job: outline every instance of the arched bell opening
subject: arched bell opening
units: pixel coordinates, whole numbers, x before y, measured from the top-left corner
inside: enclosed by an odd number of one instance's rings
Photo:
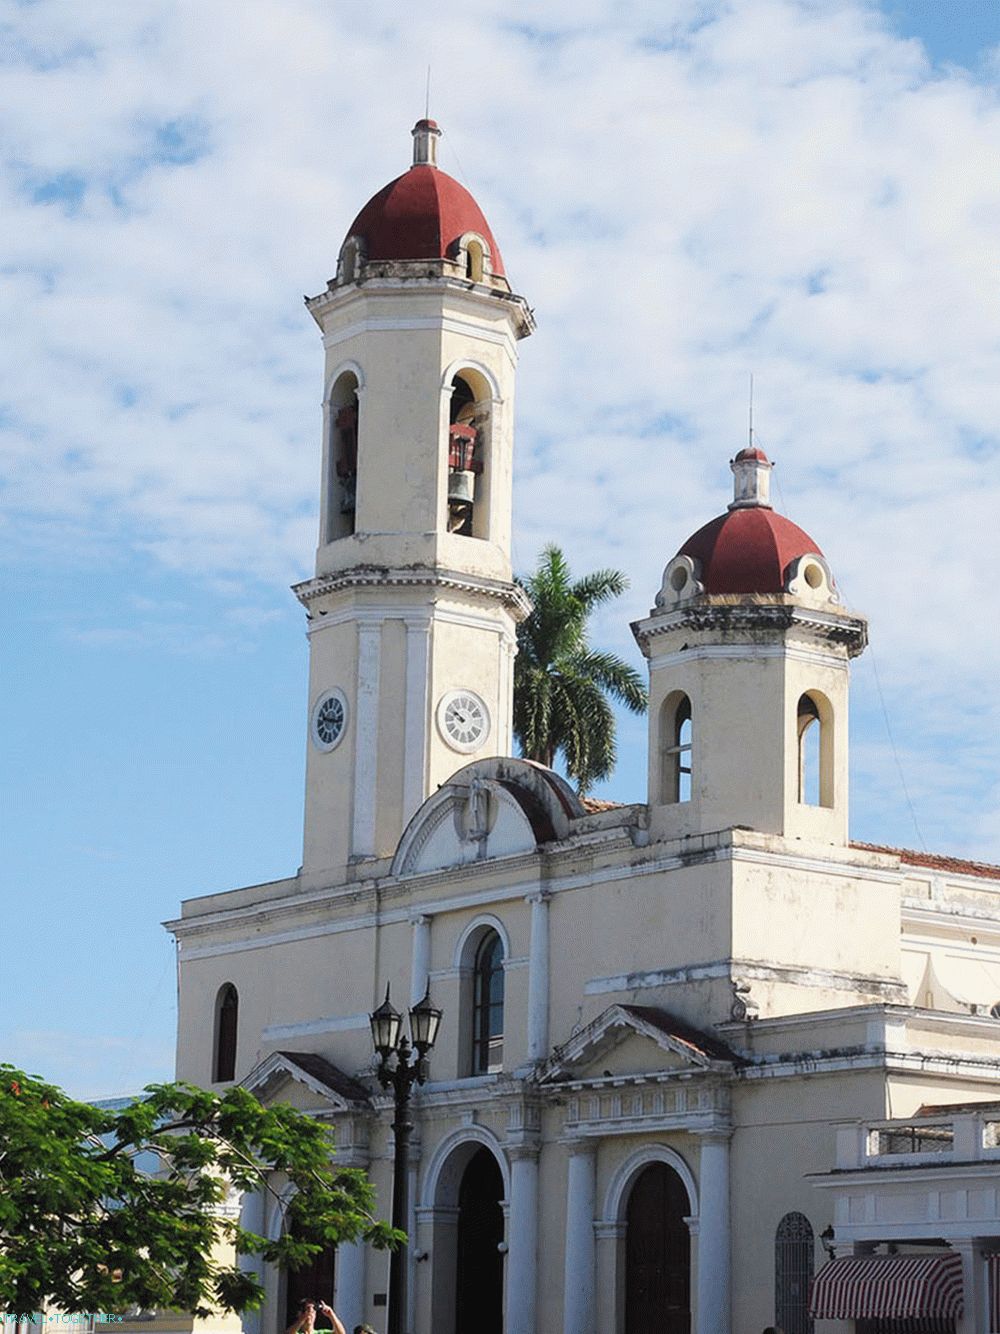
[[[453,376],[450,405],[448,435],[448,531],[459,535],[486,539],[490,536],[489,509],[492,392],[486,378],[473,368],[463,368]]]
[[[692,794],[693,766],[693,717],[691,700],[684,692],[676,691],[668,694],[661,707],[659,728],[661,772],[661,801],[664,805],[690,802]]]
[[[812,690],[802,694],[798,701],[796,720],[798,755],[798,801],[804,805],[830,807],[834,806],[833,710],[829,700],[820,691]]]
[[[351,371],[345,371],[335,380],[329,401],[329,441],[325,540],[329,542],[353,534],[356,528],[359,414],[359,387],[357,375]]]
[[[691,1213],[691,1202],[683,1181],[675,1169],[665,1162],[650,1162],[637,1174],[629,1193],[625,1213],[625,1334],[691,1334],[691,1262],[688,1218]]]

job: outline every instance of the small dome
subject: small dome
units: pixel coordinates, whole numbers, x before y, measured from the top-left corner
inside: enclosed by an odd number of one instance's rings
[[[767,464],[770,462],[765,452],[756,447],[745,447],[738,452],[733,461],[734,463],[748,460],[752,460]]]
[[[678,556],[687,556],[697,563],[698,577],[707,594],[780,593],[785,590],[789,566],[799,558],[809,554],[822,556],[821,549],[807,533],[791,521],[764,506],[736,507],[707,523],[687,540],[679,550]]]
[[[469,232],[482,238],[489,250],[490,272],[496,276],[505,277],[500,254],[485,217],[471,194],[459,183],[435,166],[433,139],[441,133],[434,121],[422,120],[414,128],[415,156],[424,158],[373,196],[359,213],[346,236],[363,238],[367,261],[456,258],[459,240]]]

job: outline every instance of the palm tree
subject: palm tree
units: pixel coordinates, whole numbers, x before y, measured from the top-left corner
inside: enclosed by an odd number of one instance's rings
[[[613,653],[593,649],[588,645],[587,620],[595,608],[626,591],[629,582],[622,572],[612,569],[598,570],[574,582],[560,547],[548,544],[542,553],[535,573],[520,581],[534,604],[532,612],[518,628],[514,680],[514,732],[525,757],[551,767],[560,752],[569,776],[578,783],[581,793],[612,772],[616,759],[615,722],[609,696],[635,713],[645,712],[648,693],[638,672]]]

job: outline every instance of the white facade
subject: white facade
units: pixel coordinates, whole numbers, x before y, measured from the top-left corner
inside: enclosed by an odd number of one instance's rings
[[[178,1078],[221,1086],[216,1005],[227,984],[240,998],[233,1075],[267,1099],[286,1099],[335,1123],[341,1161],[368,1168],[389,1211],[392,1154],[389,1101],[373,1081],[368,1016],[391,983],[396,1004],[429,993],[445,1014],[427,1082],[415,1099],[407,1327],[414,1334],[472,1334],[463,1303],[478,1282],[477,1334],[645,1334],[646,1327],[711,1334],[754,1334],[783,1317],[787,1334],[814,1327],[776,1283],[776,1239],[789,1216],[808,1219],[812,1266],[823,1262],[820,1234],[832,1223],[835,1246],[908,1239],[905,1228],[862,1235],[830,1180],[850,1128],[916,1114],[921,1106],[995,1101],[1000,1083],[993,1004],[1000,998],[1000,870],[851,844],[848,829],[848,662],[865,647],[865,620],[841,607],[826,561],[807,547],[783,566],[777,589],[715,593],[702,558],[681,554],[668,563],[651,615],[633,628],[651,668],[649,802],[615,807],[581,801],[555,773],[510,757],[514,631],[528,607],[509,569],[516,342],[533,328],[528,307],[490,267],[489,239],[465,230],[442,255],[382,261],[363,235],[347,237],[336,281],[309,303],[327,350],[321,532],[315,579],[295,589],[310,618],[309,746],[303,867],[293,878],[188,901],[171,927],[179,944]],[[346,1323],[384,1324],[387,1259],[352,1246],[336,1256],[336,1303]],[[768,508],[766,459],[736,461],[736,511]],[[965,1245],[980,1286],[984,1240],[1000,1230],[989,1217],[963,1229],[941,1216],[936,1239]],[[282,1281],[269,1274],[271,1302],[255,1329],[272,1334],[283,1325]],[[283,1226],[280,1206],[247,1200],[248,1217],[271,1233]],[[433,172],[433,136],[420,133],[414,171]],[[494,1210],[489,1246],[471,1225]],[[657,1236],[671,1253],[662,1263],[643,1252]]]

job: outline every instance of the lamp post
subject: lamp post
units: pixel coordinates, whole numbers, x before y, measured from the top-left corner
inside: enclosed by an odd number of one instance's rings
[[[412,1130],[411,1095],[413,1084],[425,1082],[428,1073],[427,1058],[435,1042],[443,1011],[431,1006],[428,989],[422,1000],[409,1010],[410,1039],[403,1030],[402,1016],[391,1004],[388,984],[384,1001],[370,1016],[372,1039],[378,1058],[377,1078],[383,1088],[392,1088],[394,1097],[394,1158],[391,1226],[404,1231],[407,1227],[408,1199],[408,1154]],[[404,1314],[406,1303],[406,1246],[400,1246],[390,1254],[387,1334],[404,1334]]]

